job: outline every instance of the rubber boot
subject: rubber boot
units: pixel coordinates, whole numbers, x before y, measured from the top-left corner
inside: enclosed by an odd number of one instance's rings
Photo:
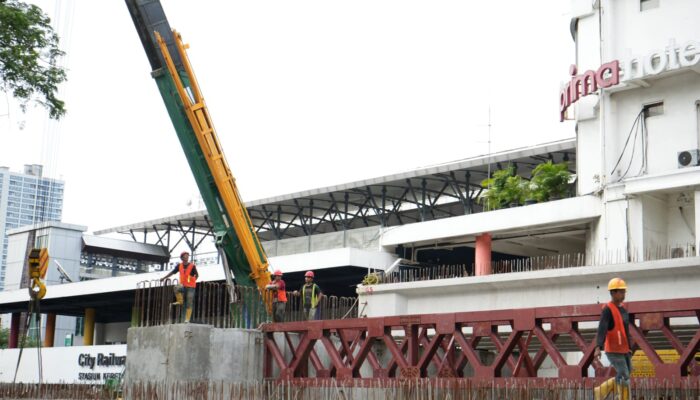
[[[604,382],[600,385],[594,388],[594,400],[603,400],[607,398],[609,394],[615,392],[615,378],[610,378]]]
[[[189,323],[192,314],[192,310],[193,309],[189,308],[186,310],[185,323]]]
[[[630,388],[627,386],[620,385],[620,400],[630,400]]]

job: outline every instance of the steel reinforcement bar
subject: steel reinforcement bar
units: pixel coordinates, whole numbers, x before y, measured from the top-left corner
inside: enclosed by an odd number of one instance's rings
[[[220,328],[236,328],[255,329],[270,320],[265,305],[266,301],[261,295],[257,287],[236,286],[234,290],[235,298],[231,301],[226,282],[203,282],[197,284],[194,299],[192,322],[210,325]],[[178,289],[177,280],[167,280],[163,282],[156,280],[139,282],[135,294],[131,325],[135,327],[143,327],[182,323],[181,312],[182,305],[176,303],[175,293]],[[319,301],[317,319],[328,319],[356,318],[358,313],[357,298],[349,297],[325,296]],[[304,321],[309,312],[304,312],[300,296],[289,293],[285,308],[284,321]],[[266,292],[264,296],[271,296],[271,292]]]
[[[545,360],[550,358],[559,379],[581,380],[593,375],[597,381],[615,372],[594,358],[596,329],[601,309],[601,304],[439,314],[413,315],[354,319],[277,323],[264,325],[264,375],[267,379],[294,380],[335,378],[340,379],[370,378],[375,379],[457,378],[468,377],[491,380],[506,377],[537,380]],[[634,302],[625,304],[631,317],[630,333],[634,349],[644,353],[653,367],[657,382],[680,384],[690,377],[700,377],[700,369],[695,358],[700,346],[700,298]],[[671,350],[677,357],[662,359],[657,350]]]

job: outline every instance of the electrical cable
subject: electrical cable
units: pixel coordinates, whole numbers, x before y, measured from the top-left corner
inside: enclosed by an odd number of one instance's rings
[[[642,134],[643,156],[643,170],[637,175],[640,175],[647,172],[648,164],[648,130],[646,124],[646,118],[642,118],[641,122],[642,124]]]
[[[641,139],[642,149],[642,163],[639,170],[635,176],[636,177],[640,176],[646,171],[647,159],[647,148],[648,150],[647,141],[647,136],[648,132],[646,128],[646,118],[642,118],[640,122],[642,133]]]
[[[620,181],[626,177],[632,165],[634,158],[636,146],[637,137],[641,128],[642,124],[642,119],[640,119],[636,129],[635,128],[635,133],[633,141],[633,145],[631,151],[630,159],[627,167],[625,171],[622,175],[618,180],[619,181]]]
[[[633,132],[640,119],[643,114],[644,110],[643,110],[638,113],[638,114],[634,121],[626,140],[625,144],[621,153],[615,165],[609,175],[613,175],[615,170],[619,165],[623,157]]]

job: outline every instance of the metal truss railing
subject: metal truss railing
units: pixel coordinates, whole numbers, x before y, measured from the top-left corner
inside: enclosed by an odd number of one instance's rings
[[[594,359],[595,331],[601,310],[601,304],[442,314],[431,314],[355,319],[281,323],[263,325],[265,347],[264,376],[269,379],[331,378],[342,379],[364,378],[383,379],[446,378],[469,377],[479,379],[510,377],[518,379],[536,379],[545,360],[551,359],[559,378],[577,381],[588,378],[590,366],[598,380],[609,375],[613,371]],[[678,383],[689,376],[699,377],[700,369],[694,358],[700,346],[700,298],[634,302],[626,305],[631,317],[630,333],[634,348],[644,352],[654,368],[657,381]],[[677,352],[678,360],[665,363],[654,350],[671,348]],[[566,363],[568,353],[578,354],[580,360],[573,364]]]

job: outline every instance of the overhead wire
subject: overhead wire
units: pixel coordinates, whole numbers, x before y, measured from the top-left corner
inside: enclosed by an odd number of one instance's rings
[[[60,147],[60,123],[45,116],[40,158],[40,162],[47,168],[41,174],[37,174],[33,201],[32,219],[33,223],[43,222],[53,216],[49,213],[55,211],[48,209],[53,206],[55,186],[58,182],[56,178],[44,178],[45,174],[55,175],[57,170]],[[26,322],[13,382],[16,380],[24,346],[32,321],[34,321],[37,340],[38,376],[39,385],[43,383],[42,337],[42,320],[39,300],[37,299],[29,302]],[[55,2],[53,25],[54,32],[58,32],[60,37],[64,38],[66,43],[70,43],[73,26],[72,21],[75,9],[73,1],[68,2],[71,7],[69,15],[63,13],[64,6],[62,0]],[[36,231],[30,237],[30,247],[39,246],[36,242]],[[55,63],[65,67],[68,58],[64,56]],[[59,87],[58,91],[61,98],[66,94],[64,87]],[[10,118],[9,100],[7,100],[8,106],[8,125]],[[40,195],[40,189],[47,191]],[[48,186],[42,184],[48,182]]]
[[[610,175],[613,175],[615,171],[620,164],[625,153],[631,137],[641,118],[645,110],[641,110],[637,115],[628,134],[626,139],[625,144],[615,165],[611,170]],[[630,157],[632,158],[634,154]],[[636,138],[636,133],[635,136]]]
[[[640,176],[645,173],[647,168],[648,154],[648,131],[646,125],[646,117],[643,117],[640,122],[642,136],[641,134],[642,156],[642,163],[638,172],[635,176]]]
[[[53,207],[58,195],[56,188],[58,181],[58,167],[60,163],[61,121],[51,119],[45,115],[40,161],[44,168],[41,178],[38,178],[35,194],[34,215],[32,219],[36,222],[43,222],[49,220],[60,220],[61,215],[56,214],[60,211],[57,207]],[[65,2],[58,0],[54,5],[52,27],[60,38],[59,47],[65,54],[55,61],[52,66],[66,67],[70,51],[73,28],[73,20],[75,12],[75,3],[71,0]],[[67,90],[65,84],[58,87],[58,94],[60,98],[65,98]],[[39,194],[40,185],[46,191],[43,195]],[[43,178],[48,176],[52,178]]]

